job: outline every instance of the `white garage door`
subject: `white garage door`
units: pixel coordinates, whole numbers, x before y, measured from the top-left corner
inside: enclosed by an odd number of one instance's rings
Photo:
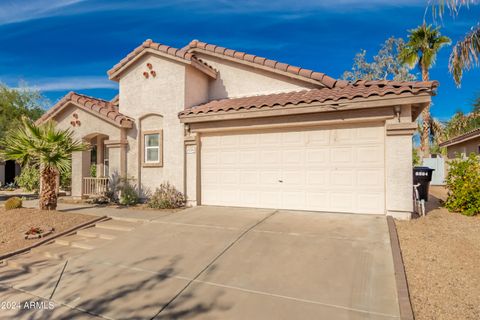
[[[235,206],[337,212],[366,213],[384,213],[384,127],[380,125],[370,125],[333,127],[312,130],[292,129],[285,131],[260,131],[241,134],[214,134],[202,136],[201,155],[201,186],[202,204],[209,205]]]

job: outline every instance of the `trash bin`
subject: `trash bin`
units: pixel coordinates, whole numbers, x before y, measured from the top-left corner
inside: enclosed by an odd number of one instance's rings
[[[432,169],[428,167],[414,167],[413,170],[413,184],[415,185],[420,184],[418,187],[418,191],[420,200],[423,200],[428,201],[429,187],[430,183],[432,179],[432,172],[436,169]]]

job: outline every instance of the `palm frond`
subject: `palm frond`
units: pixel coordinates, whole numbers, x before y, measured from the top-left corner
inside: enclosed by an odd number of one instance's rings
[[[434,18],[438,16],[441,18],[444,14],[447,8],[453,16],[457,15],[462,7],[468,7],[472,4],[477,4],[480,2],[477,0],[429,0],[429,4],[431,5]]]
[[[49,122],[38,126],[29,119],[22,119],[23,125],[12,132],[4,139],[0,143],[4,147],[1,151],[3,157],[7,160],[15,160],[19,162],[23,165],[40,165],[44,168],[52,168],[61,172],[69,170],[69,164],[72,152],[85,150],[89,147],[82,142],[74,138],[73,130],[67,129],[57,129],[54,122]]]
[[[474,67],[479,65],[480,43],[480,24],[473,28],[471,32],[466,35],[465,38],[457,42],[453,48],[452,52],[449,59],[449,71],[453,75],[456,85],[460,86],[462,77],[464,71],[469,70]]]

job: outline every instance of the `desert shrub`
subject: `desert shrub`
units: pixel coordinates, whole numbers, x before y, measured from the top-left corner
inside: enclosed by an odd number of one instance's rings
[[[100,195],[102,196],[97,196],[91,199],[90,199],[89,203],[101,205],[110,203],[111,202],[111,198],[107,195]]]
[[[29,192],[38,192],[40,187],[40,173],[38,168],[31,166],[24,166],[21,171],[20,175],[15,178],[15,182],[16,182],[18,186]]]
[[[150,198],[147,203],[150,208],[163,209],[172,209],[182,207],[184,206],[186,201],[184,196],[182,192],[178,191],[175,187],[168,182],[166,182],[161,184],[159,188],[158,187]]]
[[[17,197],[12,197],[5,201],[5,210],[9,210],[14,209],[21,208],[23,203],[21,198]]]
[[[64,190],[70,190],[71,186],[71,174],[72,176],[71,167],[71,162],[70,160],[70,164],[66,170],[62,172],[60,172],[60,188],[62,188]]]
[[[448,190],[448,196],[445,205],[447,209],[469,216],[472,216],[480,213],[480,157],[472,153],[468,158],[459,158],[449,162],[449,171],[446,180],[446,186]]]
[[[124,177],[125,178],[120,178],[120,181],[118,185],[119,201],[120,204],[125,205],[134,205],[138,203],[139,201],[139,197],[137,189],[135,184],[132,183],[132,179],[131,179]]]

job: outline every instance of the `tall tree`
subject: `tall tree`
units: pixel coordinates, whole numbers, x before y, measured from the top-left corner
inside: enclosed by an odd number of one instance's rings
[[[410,72],[410,70],[399,60],[398,56],[405,46],[404,40],[400,38],[389,37],[382,45],[377,54],[373,57],[373,61],[369,62],[366,57],[367,51],[363,50],[355,55],[354,62],[350,71],[345,71],[342,78],[349,81],[355,81],[360,79],[367,80],[387,80],[410,81],[415,80],[416,76]]]
[[[401,62],[413,68],[416,66],[420,69],[422,76],[422,81],[429,81],[429,69],[434,65],[438,52],[442,47],[451,43],[450,38],[441,35],[439,28],[434,28],[430,25],[423,24],[423,25],[409,31],[408,41],[399,56]],[[432,126],[432,120],[430,114],[430,105],[427,105],[422,112],[422,121],[421,144],[422,152],[424,157],[428,157],[430,153],[429,146],[430,129]]]
[[[33,120],[38,119],[44,112],[44,108],[48,102],[47,100],[39,91],[31,89],[27,87],[15,88],[10,88],[4,84],[0,83],[0,139],[4,137],[8,131],[19,126],[21,123],[21,118],[24,116]]]
[[[475,26],[472,26],[471,31],[464,36],[464,38],[457,42],[454,46],[450,55],[449,62],[449,69],[452,74],[457,86],[460,86],[463,74],[463,72],[479,65],[480,47],[480,23]],[[467,7],[471,5],[475,5],[480,3],[478,0],[428,0],[428,3],[432,3],[432,7],[434,15],[440,14],[442,16],[446,6],[453,15],[457,16],[462,7]]]
[[[54,122],[50,121],[41,125],[37,125],[31,120],[23,117],[21,126],[14,130],[0,142],[3,149],[1,153],[5,159],[19,161],[23,165],[35,166],[40,169],[40,185],[39,208],[43,210],[55,210],[57,206],[56,184],[59,173],[65,172],[69,170],[72,152],[86,150],[89,146],[78,140],[74,139],[72,131],[68,129],[64,130],[56,128]]]

